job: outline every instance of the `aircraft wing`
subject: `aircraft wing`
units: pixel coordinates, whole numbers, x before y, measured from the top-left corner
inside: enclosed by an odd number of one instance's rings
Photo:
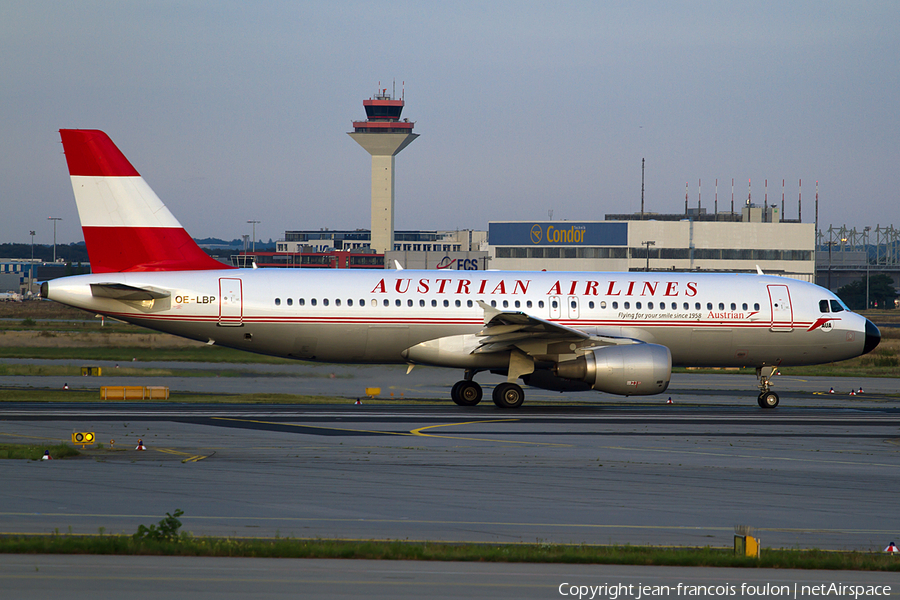
[[[575,354],[579,350],[590,347],[639,343],[638,341],[628,338],[605,336],[592,336],[580,330],[561,325],[520,312],[503,312],[481,301],[477,301],[484,311],[484,327],[476,335],[481,338],[480,345],[471,353],[478,354],[508,351],[515,348],[533,356],[553,354]]]

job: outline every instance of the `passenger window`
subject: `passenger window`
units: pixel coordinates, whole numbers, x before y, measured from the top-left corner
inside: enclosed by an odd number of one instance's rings
[[[424,299],[420,299],[419,304],[420,307],[425,307],[426,305]]]
[[[472,300],[468,300],[467,303],[467,307],[471,308],[473,307],[473,303]]]
[[[528,308],[532,308],[532,301],[528,300],[527,302],[526,300],[526,307]]]
[[[335,306],[341,306],[341,301],[340,299],[336,299],[335,302]]]
[[[396,307],[400,307],[401,305],[401,301],[400,299],[396,299],[395,301],[395,305]]]
[[[555,300],[553,300],[551,304],[552,308],[558,308],[558,302]]]
[[[301,298],[299,299],[298,300],[298,305],[303,306],[305,305],[305,299]]]
[[[612,308],[614,309],[618,309],[618,303],[619,302],[615,301],[613,302],[612,303]]]
[[[630,309],[630,303],[628,302],[624,302],[623,308],[626,310]]]
[[[431,306],[433,307],[437,307],[437,300],[433,299],[431,302]]]
[[[695,302],[695,310],[699,310],[701,309],[701,305],[698,301],[696,304]]]
[[[383,302],[383,306],[385,307],[389,307],[390,305],[390,303],[388,299],[384,299]]]
[[[326,299],[323,299],[323,306],[327,306],[329,305],[329,301],[326,297]]]
[[[642,303],[640,302],[636,302],[635,304],[635,308],[638,310],[642,309]]]
[[[360,307],[364,307],[365,305],[365,303],[364,299],[360,299],[359,301],[359,305]],[[376,304],[374,300],[373,301],[373,306],[377,305]]]
[[[352,299],[348,299],[347,301],[347,305],[352,307],[353,305],[353,301]]]
[[[683,310],[689,310],[689,303],[685,302],[683,304]]]
[[[317,300],[314,298],[312,298],[310,304],[311,302],[311,306],[316,306],[317,304]]]
[[[731,303],[731,309],[732,311],[736,310],[736,305],[735,303]]]
[[[509,305],[507,300],[504,300],[503,303],[503,308],[508,308]]]
[[[725,308],[725,307],[724,303],[719,303],[719,310],[724,310]]]
[[[607,307],[606,303],[605,301],[601,301],[600,304],[600,308],[602,309],[606,309]]]
[[[757,303],[755,303],[754,306],[754,310],[758,311],[759,309],[760,311],[760,305]]]
[[[652,310],[654,307],[654,306],[653,302],[648,302],[648,310]],[[661,303],[660,307],[662,308],[660,309],[664,309],[664,303]]]
[[[829,311],[829,301],[826,299],[820,300],[819,307],[820,312],[824,313],[828,313]]]
[[[408,299],[407,303],[408,307],[412,307],[413,305],[414,304],[412,299]]]
[[[842,312],[844,309],[843,305],[837,300],[835,300],[831,299],[830,304],[832,311],[833,312],[837,313],[838,312]]]
[[[713,304],[711,303],[707,303],[707,310],[712,310],[713,308]]]
[[[521,306],[521,305],[520,301],[516,300],[514,304],[516,308],[520,308]]]
[[[595,306],[594,301],[589,301],[589,307],[590,309],[594,309]]]
[[[570,306],[573,309],[577,308],[577,302],[575,301],[571,301]]]
[[[742,306],[742,310],[744,310],[744,311],[748,310],[748,305],[747,303],[743,303]]]
[[[275,298],[275,304],[276,306],[280,306],[281,303],[281,299],[279,298]]]
[[[538,303],[538,307],[540,308],[544,308],[544,302],[545,301],[541,300]]]
[[[496,308],[497,304],[495,300],[491,300],[491,306],[495,308]],[[446,305],[446,300],[445,303]]]

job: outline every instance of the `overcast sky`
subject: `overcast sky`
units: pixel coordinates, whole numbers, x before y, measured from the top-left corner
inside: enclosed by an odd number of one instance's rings
[[[746,201],[749,178],[754,202],[763,203],[767,178],[769,203],[781,204],[782,180],[786,180],[786,219],[798,217],[798,180],[802,180],[802,219],[814,221],[815,183],[819,182],[819,225],[900,225],[900,2],[783,2],[420,2],[34,1],[6,0],[0,4],[0,241],[16,241],[52,243],[50,216],[62,218],[57,235],[60,243],[83,240],[58,132],[60,128],[104,129],[193,236],[232,239],[251,232],[247,220],[259,220],[256,237],[280,239],[286,229],[370,227],[370,156],[348,136],[352,120],[365,118],[362,102],[381,88],[405,88],[405,113],[421,136],[396,158],[396,229],[484,229],[495,220],[582,220],[602,220],[605,214],[640,211],[641,159],[646,158],[646,211],[683,212],[686,181],[692,208],[698,203],[698,180],[702,180],[702,206],[712,211],[717,177],[719,210],[730,210],[732,179],[736,206]]]

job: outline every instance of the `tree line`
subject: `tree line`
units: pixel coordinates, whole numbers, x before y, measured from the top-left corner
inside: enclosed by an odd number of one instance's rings
[[[894,301],[898,296],[898,291],[894,288],[892,279],[886,274],[877,274],[868,278],[868,292],[869,308],[886,309],[895,309]],[[836,291],[839,298],[852,310],[866,310],[866,276],[843,286]]]

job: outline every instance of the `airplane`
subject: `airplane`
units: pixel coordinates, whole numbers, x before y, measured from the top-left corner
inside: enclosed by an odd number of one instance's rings
[[[423,365],[461,369],[465,375],[452,387],[450,398],[459,406],[475,406],[484,394],[474,375],[487,371],[507,377],[491,393],[498,408],[519,408],[526,396],[518,380],[529,386],[562,392],[594,390],[624,396],[658,395],[668,389],[672,367],[756,367],[759,407],[771,410],[780,403],[770,379],[783,367],[840,361],[868,353],[880,343],[880,331],[867,319],[849,310],[835,294],[812,283],[768,275],[682,272],[541,272],[392,270],[237,269],[211,258],[199,247],[108,136],[100,130],[61,129],[60,133],[93,273],[42,282],[41,297],[162,332],[246,351],[307,361]]]

